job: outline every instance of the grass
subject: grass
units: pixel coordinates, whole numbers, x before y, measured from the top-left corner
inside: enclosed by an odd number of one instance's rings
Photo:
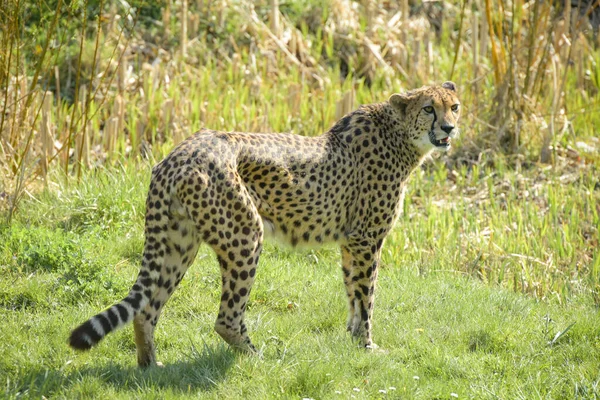
[[[417,172],[410,184],[404,215],[384,247],[384,267],[380,274],[375,312],[374,337],[385,353],[369,353],[358,348],[345,331],[346,303],[339,265],[339,251],[334,248],[297,252],[267,244],[248,307],[249,330],[263,357],[234,354],[212,330],[220,292],[217,264],[206,246],[202,248],[196,262],[165,309],[157,330],[158,356],[166,368],[141,371],[136,366],[131,326],[111,335],[89,353],[75,353],[65,344],[70,328],[124,296],[136,276],[142,247],[142,214],[150,167],[101,170],[85,175],[80,184],[60,185],[41,194],[36,200],[26,200],[11,226],[0,229],[0,318],[4,321],[0,336],[0,364],[4,398],[142,397],[147,398],[351,398],[465,398],[600,398],[600,316],[598,312],[598,247],[582,233],[598,227],[598,192],[589,190],[594,178],[584,171],[572,184],[558,184],[560,177],[551,175],[537,188],[527,185],[531,202],[523,206],[524,189],[507,191],[503,201],[488,201],[492,193],[499,198],[503,186],[535,181],[535,174],[500,170],[503,179],[491,179],[492,171],[459,169],[452,183],[440,159]],[[486,189],[483,195],[472,188]]]
[[[68,6],[59,0],[34,5],[10,0],[0,22],[0,209],[9,209],[8,218],[18,211],[18,202],[34,190],[51,168],[62,168],[69,179],[81,179],[82,170],[136,160],[150,153],[157,157],[202,125],[214,129],[254,131],[288,131],[309,135],[320,134],[345,112],[360,104],[386,100],[391,93],[451,79],[457,82],[464,111],[462,118],[470,141],[464,144],[468,157],[491,149],[553,164],[557,151],[571,151],[576,141],[595,151],[598,146],[594,128],[600,123],[600,113],[593,112],[599,105],[599,51],[587,27],[589,14],[555,6],[550,2],[531,5],[518,0],[493,7],[490,1],[474,0],[460,4],[427,2],[409,9],[409,2],[308,0],[299,2],[255,1],[169,2],[133,1],[125,3],[110,0],[77,2]]]
[[[586,28],[586,16],[545,3],[503,2],[497,10],[489,1],[474,0],[461,5],[431,2],[405,16],[410,2],[362,2],[309,0],[301,2],[275,2],[197,2],[160,4],[143,2],[116,3],[110,0],[63,6],[8,1],[0,31],[0,264],[0,398],[352,398],[600,398],[600,193],[598,148],[600,56]],[[296,252],[266,244],[248,308],[249,330],[263,357],[242,356],[229,350],[212,330],[220,294],[218,270],[214,257],[205,246],[164,312],[157,329],[158,356],[166,368],[141,371],[136,366],[131,326],[110,336],[90,353],[74,353],[65,343],[71,328],[123,297],[133,283],[141,259],[144,204],[151,165],[181,139],[202,126],[223,130],[286,131],[310,136],[322,133],[343,113],[361,104],[386,100],[391,93],[448,79],[457,82],[464,111],[461,120],[462,137],[452,154],[427,164],[412,177],[402,217],[385,244],[375,311],[374,339],[386,352],[370,353],[358,349],[345,331],[346,307],[337,248]],[[434,26],[438,11],[444,20],[437,34]]]

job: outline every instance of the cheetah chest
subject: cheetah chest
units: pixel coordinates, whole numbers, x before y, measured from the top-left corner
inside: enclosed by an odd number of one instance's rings
[[[293,246],[312,246],[330,242],[338,242],[346,233],[353,200],[356,196],[355,190],[351,189],[353,180],[353,169],[349,161],[336,151],[323,146],[314,139],[299,143],[297,147],[283,146],[279,143],[272,143],[277,151],[266,153],[258,153],[251,148],[238,159],[238,172],[254,203],[263,220],[265,233]]]

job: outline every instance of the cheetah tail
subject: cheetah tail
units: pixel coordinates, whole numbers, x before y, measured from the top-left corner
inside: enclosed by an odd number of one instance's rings
[[[131,322],[138,313],[149,303],[151,294],[153,293],[156,287],[156,281],[149,277],[147,271],[142,270],[139,275],[128,296],[119,303],[96,315],[91,318],[72,331],[69,340],[69,345],[73,348],[79,350],[88,350],[95,345],[109,333]]]

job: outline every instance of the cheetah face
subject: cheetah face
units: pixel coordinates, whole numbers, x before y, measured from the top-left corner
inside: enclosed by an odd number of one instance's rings
[[[439,86],[427,87],[408,92],[404,94],[395,94],[391,96],[389,101],[395,109],[403,114],[401,117],[404,122],[405,130],[417,147],[421,150],[422,154],[426,154],[433,150],[446,151],[450,148],[452,139],[458,135],[457,123],[460,113],[460,102],[457,97],[456,86],[453,82],[446,82]]]

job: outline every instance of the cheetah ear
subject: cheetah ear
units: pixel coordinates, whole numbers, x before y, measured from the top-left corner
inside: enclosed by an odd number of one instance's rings
[[[399,110],[403,113],[405,112],[409,101],[409,97],[405,95],[396,93],[391,95],[388,101],[393,107]]]
[[[443,89],[444,88],[450,90],[454,92],[457,92],[456,85],[454,82],[450,81],[447,81],[442,84]]]

